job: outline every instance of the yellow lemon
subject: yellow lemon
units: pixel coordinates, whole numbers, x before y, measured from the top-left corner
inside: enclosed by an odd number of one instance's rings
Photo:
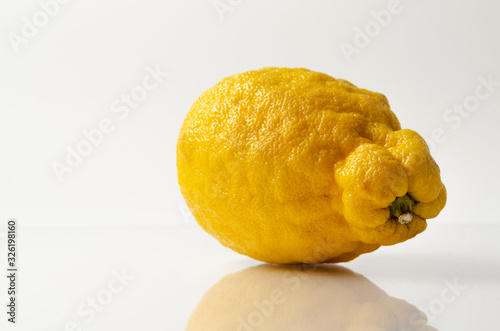
[[[306,69],[264,68],[225,78],[198,98],[186,116],[178,138],[177,149],[178,181],[187,205],[199,224],[224,245],[238,252],[268,263],[315,263],[347,261],[385,245],[391,245],[411,238],[426,229],[426,219],[436,217],[446,203],[446,189],[441,181],[439,168],[431,156],[423,138],[412,130],[402,129],[385,96],[359,88],[346,81]]]

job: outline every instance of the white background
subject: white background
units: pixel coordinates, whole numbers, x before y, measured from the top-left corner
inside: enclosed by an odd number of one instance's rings
[[[436,294],[424,295],[427,283],[440,287],[444,276],[429,277],[416,292],[403,281],[389,282],[383,273],[374,273],[370,266],[391,263],[391,255],[411,251],[418,262],[436,253],[459,269],[442,269],[460,276],[460,249],[469,253],[468,259],[476,261],[478,273],[499,273],[499,256],[494,251],[499,232],[497,202],[500,130],[500,86],[493,87],[486,98],[452,122],[445,116],[456,105],[471,102],[482,79],[500,82],[499,3],[494,1],[429,1],[401,0],[398,11],[377,31],[372,29],[369,43],[347,57],[340,46],[356,45],[356,31],[375,26],[373,13],[388,9],[389,1],[247,1],[73,0],[54,8],[52,17],[43,14],[41,5],[51,1],[1,0],[0,7],[0,218],[3,233],[9,217],[20,220],[21,303],[18,330],[62,330],[68,321],[81,319],[74,311],[80,302],[107,283],[113,269],[127,268],[136,273],[136,285],[122,302],[115,303],[82,330],[118,329],[112,323],[122,323],[120,329],[134,330],[146,325],[153,330],[181,330],[202,294],[223,275],[256,263],[223,248],[199,229],[187,213],[176,181],[175,143],[183,118],[198,95],[225,76],[266,66],[304,67],[348,80],[360,87],[386,94],[403,127],[415,130],[429,141],[449,194],[447,206],[438,218],[430,221],[428,231],[410,242],[381,250],[344,266],[360,272],[392,295],[424,307]],[[85,138],[81,131],[96,129],[103,118],[111,120],[115,130],[103,136],[102,143],[59,181],[53,169],[54,162],[65,163],[68,147],[75,149]],[[112,106],[142,83],[149,69],[169,73],[123,120]],[[433,326],[466,327],[453,317],[463,317],[457,303],[436,320]],[[482,304],[496,310],[500,305],[498,288],[483,287]],[[38,23],[37,30],[27,37],[26,21]],[[463,307],[483,307],[479,302],[463,301]],[[474,284],[483,280],[463,275]],[[2,286],[0,301],[7,300]],[[430,269],[424,262],[419,269]],[[4,253],[5,238],[0,238]],[[441,139],[432,138],[440,131]]]

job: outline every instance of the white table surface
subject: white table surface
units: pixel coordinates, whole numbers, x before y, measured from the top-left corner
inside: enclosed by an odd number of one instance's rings
[[[235,253],[223,247],[194,224],[156,227],[129,227],[19,228],[18,324],[7,323],[4,313],[1,323],[3,330],[30,330],[49,331],[84,330],[184,330],[188,320],[204,294],[223,277],[261,263]],[[430,325],[440,330],[498,330],[500,323],[500,246],[498,226],[451,226],[431,221],[426,231],[410,241],[390,247],[383,247],[377,251],[341,265],[359,274],[394,298],[402,299],[426,312]],[[98,298],[94,308],[89,303],[89,299]],[[444,289],[458,283],[452,292]],[[126,275],[121,281],[116,273]],[[303,319],[315,317],[304,314]],[[236,316],[225,316],[230,320]],[[110,286],[115,290],[111,295]]]

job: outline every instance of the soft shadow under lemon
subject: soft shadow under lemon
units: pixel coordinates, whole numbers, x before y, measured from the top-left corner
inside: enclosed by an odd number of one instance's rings
[[[437,330],[427,325],[427,316],[406,301],[389,296],[381,289],[364,277],[343,267],[330,265],[314,266],[295,266],[261,265],[226,276],[211,288],[204,296],[191,316],[185,331],[293,331],[340,330],[381,331],[392,330],[396,331]]]

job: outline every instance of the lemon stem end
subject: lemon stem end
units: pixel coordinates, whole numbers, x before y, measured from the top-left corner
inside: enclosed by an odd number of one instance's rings
[[[391,218],[396,218],[400,224],[406,224],[410,223],[413,219],[413,215],[411,211],[416,204],[415,200],[407,194],[401,197],[397,197],[393,203],[389,206],[390,214]]]

